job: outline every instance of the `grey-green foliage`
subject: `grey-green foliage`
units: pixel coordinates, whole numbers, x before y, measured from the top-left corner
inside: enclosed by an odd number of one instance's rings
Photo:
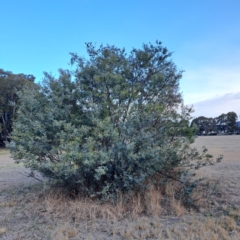
[[[56,182],[64,184],[67,188],[82,191],[91,196],[96,196],[107,199],[112,198],[119,192],[130,192],[134,189],[146,187],[150,184],[158,184],[161,179],[174,179],[184,184],[187,178],[189,169],[196,168],[210,163],[211,156],[204,152],[201,156],[195,149],[191,149],[189,144],[193,142],[195,132],[194,128],[189,127],[190,114],[193,110],[185,107],[178,87],[182,74],[170,59],[171,55],[166,48],[162,47],[160,41],[155,44],[144,44],[142,49],[134,49],[128,54],[122,49],[107,45],[96,48],[91,43],[87,44],[88,59],[81,58],[76,54],[72,54],[71,63],[77,68],[73,73],[61,70],[57,79],[46,73],[44,82],[38,86],[26,87],[19,95],[21,102],[18,112],[18,117],[14,124],[14,130],[11,136],[12,141],[9,146],[13,155],[17,162],[22,162],[33,171],[38,171]]]

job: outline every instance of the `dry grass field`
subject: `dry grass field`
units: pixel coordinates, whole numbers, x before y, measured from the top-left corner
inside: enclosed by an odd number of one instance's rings
[[[0,149],[0,239],[18,240],[32,239],[52,239],[57,240],[80,239],[177,239],[191,239],[206,240],[231,239],[240,240],[240,136],[211,136],[197,138],[194,146],[198,148],[206,146],[215,157],[223,154],[224,158],[220,164],[203,168],[196,175],[205,177],[215,185],[212,197],[206,201],[199,202],[200,206],[199,211],[185,209],[180,202],[174,199],[174,194],[168,200],[168,206],[159,204],[164,197],[156,189],[148,192],[143,200],[138,196],[134,196],[129,202],[119,201],[118,205],[114,206],[110,204],[100,205],[82,197],[73,200],[61,192],[46,189],[44,185],[33,179],[23,176],[27,171],[23,166],[15,165],[7,150]],[[169,194],[174,190],[169,186]]]
[[[240,184],[239,186],[240,178],[240,135],[233,135],[231,136],[202,136],[197,138],[194,144],[195,147],[200,148],[202,146],[206,146],[211,154],[216,157],[222,154],[224,157],[221,163],[216,165],[204,168],[200,170],[199,174],[201,174],[209,179],[219,180],[219,186],[223,195],[221,200],[227,204],[234,204],[240,208]]]

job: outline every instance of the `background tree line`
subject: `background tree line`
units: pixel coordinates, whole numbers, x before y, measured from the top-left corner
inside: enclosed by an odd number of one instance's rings
[[[21,90],[26,83],[33,83],[35,78],[33,75],[19,74],[13,74],[13,73],[9,71],[5,71],[2,69],[0,69],[0,146],[5,146],[4,142],[7,141],[8,137],[12,130],[12,126],[13,120],[16,116],[16,105],[18,101],[18,97],[16,93],[17,91]]]
[[[234,112],[227,112],[229,113],[225,114],[224,113],[219,116],[215,118],[208,118],[203,116],[193,119],[191,126],[196,125],[198,129],[198,135],[208,135],[227,134],[238,134],[240,129],[237,125],[237,122],[238,118],[236,113]]]

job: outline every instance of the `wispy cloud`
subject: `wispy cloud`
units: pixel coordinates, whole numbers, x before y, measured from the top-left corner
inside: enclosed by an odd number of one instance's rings
[[[240,90],[240,66],[234,66],[226,68],[222,67],[215,67],[213,66],[205,67],[188,71],[184,74],[181,85],[181,89],[183,92],[184,99],[186,104],[191,104],[203,101],[207,99],[212,99],[226,94],[227,93],[232,93]]]
[[[238,116],[240,113],[240,92],[236,92],[234,93],[229,93],[202,101],[194,103],[193,106],[195,110],[193,114],[194,117],[202,116],[209,117],[216,117],[223,113],[227,113],[231,111],[233,111],[237,113]]]

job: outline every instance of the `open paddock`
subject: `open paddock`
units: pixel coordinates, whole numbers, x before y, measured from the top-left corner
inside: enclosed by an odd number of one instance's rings
[[[209,206],[201,212],[189,211],[183,208],[180,203],[173,200],[173,213],[167,216],[158,215],[154,216],[140,216],[131,219],[123,217],[119,218],[113,214],[116,209],[111,206],[100,206],[95,203],[88,202],[80,200],[74,201],[70,199],[65,199],[57,194],[52,194],[45,190],[43,185],[35,180],[24,176],[23,174],[28,171],[21,165],[16,165],[9,155],[8,151],[0,149],[0,239],[11,240],[21,240],[47,239],[51,240],[90,239],[150,239],[209,240],[213,239],[232,240],[240,239],[240,135],[234,135],[232,136],[198,136],[193,146],[199,149],[203,146],[207,146],[209,153],[215,156],[224,155],[222,162],[212,166],[205,167],[199,170],[197,175],[205,177],[207,179],[219,182],[218,189],[219,194],[209,207]],[[135,203],[137,209],[138,202]],[[100,218],[98,214],[102,214]]]

